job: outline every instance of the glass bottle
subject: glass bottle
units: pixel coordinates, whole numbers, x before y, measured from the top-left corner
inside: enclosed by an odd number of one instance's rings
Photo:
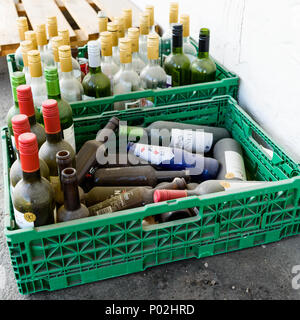
[[[46,28],[45,24],[41,24],[36,26],[36,35],[37,39],[38,49],[40,52],[41,57],[42,65],[44,68],[50,65],[54,65],[54,62],[53,53],[48,49],[47,42]]]
[[[139,51],[139,29],[137,28],[129,28],[128,31],[128,37],[131,41],[132,55],[132,64],[134,71],[136,71],[137,74],[140,75],[140,73],[145,66],[145,63],[140,56]]]
[[[19,145],[18,140],[19,136],[23,133],[29,132],[31,131],[30,124],[28,118],[25,114],[17,114],[19,115],[15,115],[12,119],[12,125],[15,139],[16,143],[16,159],[12,165],[10,169],[10,185],[11,195],[13,198],[13,192],[16,185],[22,178],[22,171],[19,152]],[[49,169],[46,163],[41,159],[39,159],[41,175],[48,180],[49,180]]]
[[[193,62],[190,67],[191,71],[191,84],[207,82],[216,80],[216,64],[211,58],[209,54],[209,50],[210,32],[208,28],[201,28],[199,36],[199,47],[198,56]]]
[[[148,34],[147,49],[147,57],[148,63],[142,71],[140,75],[141,81],[142,79],[142,84],[144,89],[162,89],[167,87],[167,75],[164,69],[160,66],[159,57],[159,39],[156,33]]]
[[[169,26],[167,30],[163,33],[161,40],[161,47],[162,63],[164,63],[165,58],[171,53],[172,45],[171,47],[172,35],[172,28],[173,24],[178,22],[178,7],[179,9],[178,3],[174,2],[170,2],[169,17]]]
[[[98,40],[100,48],[100,52],[102,53],[101,48],[101,41],[100,36],[102,32],[108,31],[107,28],[108,21],[108,17],[105,14],[102,10],[98,12],[98,20],[99,36]]]
[[[25,32],[29,30],[28,26],[28,22],[26,17],[18,17],[17,20],[17,24],[19,35],[20,42],[24,41],[25,39]],[[16,51],[15,54],[15,58],[17,69],[20,71],[22,71],[23,67],[23,60],[22,56],[21,47],[19,46]]]
[[[23,68],[22,72],[25,74],[26,84],[30,84],[31,80],[31,78],[28,63],[28,52],[32,50],[33,50],[33,45],[31,40],[25,40],[20,43],[23,61]]]
[[[196,59],[197,55],[197,50],[192,44],[190,40],[190,16],[187,14],[181,14],[180,17],[180,22],[183,26],[183,53],[189,57],[191,63]]]
[[[120,64],[120,55],[118,45],[118,25],[114,22],[109,22],[107,25],[107,31],[111,34],[112,38],[112,57],[114,62],[118,67],[119,70]]]
[[[186,85],[190,84],[191,80],[190,61],[188,57],[183,53],[183,40],[182,36],[183,28],[182,24],[173,24],[172,45],[172,53],[167,57],[164,62],[164,68],[168,76],[167,85],[173,87]]]
[[[48,97],[48,99],[55,99],[58,105],[60,122],[62,133],[62,138],[71,145],[74,151],[76,151],[75,135],[74,130],[74,125],[72,113],[72,109],[69,103],[65,99],[61,97],[60,86],[58,78],[58,73],[56,67],[47,67],[45,70],[45,75]],[[43,117],[45,117],[43,111]]]
[[[57,18],[56,16],[49,16],[46,21],[48,34],[49,41],[48,42],[48,49],[51,53],[52,51],[52,38],[58,36]]]
[[[54,64],[57,69],[58,73],[59,79],[61,78],[61,69],[59,57],[59,53],[58,48],[62,46],[63,44],[63,38],[60,36],[56,36],[51,39],[52,46],[52,50],[54,59]]]
[[[83,88],[81,83],[74,75],[73,65],[72,64],[71,47],[67,45],[59,46],[59,56],[61,71],[61,75],[59,85],[60,85],[61,97],[68,102],[73,102],[82,100]]]
[[[18,228],[30,228],[37,227],[54,223],[54,211],[55,207],[54,196],[54,192],[49,182],[45,178],[41,177],[38,153],[38,147],[35,134],[31,133],[24,133],[19,136],[19,152],[22,170],[23,174],[23,178],[18,182],[14,190],[13,202],[15,221]]]
[[[140,32],[139,43],[139,53],[144,62],[146,63],[148,62],[147,51],[147,37],[149,33],[149,19],[150,21],[149,13],[147,12],[143,12],[140,16],[140,24],[139,28]]]
[[[132,9],[123,9],[122,11],[122,15],[124,19],[125,31],[125,38],[128,34],[128,29],[132,27]]]
[[[26,115],[28,118],[30,125],[30,131],[34,133],[37,137],[38,147],[40,148],[43,143],[45,142],[46,138],[44,127],[36,121],[36,116],[34,107],[32,94],[31,87],[28,85],[19,85],[16,90],[17,90],[17,97],[19,104],[20,113]]]

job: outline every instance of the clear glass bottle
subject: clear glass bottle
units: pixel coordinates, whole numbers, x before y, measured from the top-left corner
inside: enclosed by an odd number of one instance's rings
[[[128,34],[128,29],[132,27],[132,9],[123,9],[122,11],[122,15],[124,19],[125,29],[125,36],[129,35]]]
[[[68,102],[73,102],[82,100],[83,88],[81,83],[74,75],[71,52],[71,47],[67,45],[59,46],[59,57],[61,70],[60,85],[61,97]]]
[[[120,68],[119,67],[113,60],[112,55],[112,36],[110,32],[106,31],[101,33],[101,49],[102,53],[101,66],[102,72],[110,79],[111,85],[111,91],[113,95],[113,79],[114,75],[118,72]]]
[[[140,56],[139,51],[139,29],[137,28],[129,28],[128,31],[128,37],[131,41],[132,47],[132,61],[133,69],[137,72],[138,76],[145,66],[145,62],[143,60]]]
[[[36,26],[36,33],[38,49],[40,52],[43,69],[44,68],[51,65],[53,65],[54,67],[54,62],[53,53],[48,49],[47,42],[46,28],[45,24],[41,24]]]
[[[189,57],[191,64],[197,57],[197,50],[192,44],[190,40],[190,16],[187,14],[181,14],[180,17],[180,22],[183,26],[183,53]]]
[[[132,61],[131,44],[131,40],[127,38],[121,38],[119,43],[121,67],[117,74],[114,77],[114,94],[120,94],[132,92],[141,90],[141,82],[140,78],[133,68]],[[120,102],[116,102],[114,105],[115,110],[119,110],[126,109],[132,105],[133,101],[124,101]]]
[[[28,22],[26,17],[18,17],[17,20],[17,25],[19,34],[20,42],[24,41],[25,39],[25,32],[29,30],[28,26]],[[15,58],[17,69],[20,71],[22,71],[23,67],[23,61],[21,49],[21,46],[19,46],[16,51],[15,54]]]
[[[51,39],[52,45],[52,49],[54,60],[54,66],[57,68],[59,79],[61,78],[61,68],[59,59],[59,55],[58,48],[63,45],[63,38],[60,36],[56,36]]]
[[[139,53],[143,61],[146,63],[148,62],[147,51],[147,37],[149,33],[149,19],[150,21],[149,13],[147,12],[143,12],[140,16],[140,23],[139,30],[140,28],[139,45]]]
[[[47,46],[49,51],[52,52],[52,38],[58,36],[58,33],[57,20],[56,16],[49,16],[46,21],[48,34],[49,41]]]
[[[26,84],[30,84],[31,82],[31,78],[28,63],[28,52],[32,50],[33,50],[33,46],[32,41],[28,40],[25,40],[20,43],[20,44],[23,60],[23,71],[22,71],[25,75],[26,80]]]
[[[114,22],[109,22],[107,25],[107,30],[110,34],[111,32],[112,40],[112,57],[115,64],[119,67],[120,65],[120,55],[118,45],[118,24]]]
[[[162,62],[163,64],[165,59],[171,52],[172,30],[172,28],[173,24],[178,22],[178,3],[174,2],[170,2],[169,21],[169,27],[164,33],[161,39],[161,48]]]
[[[157,33],[152,33],[148,35],[147,47],[148,59],[148,63],[141,73],[140,76],[142,83],[144,89],[162,89],[167,87],[167,75],[164,69],[160,66],[159,55],[159,39]]]

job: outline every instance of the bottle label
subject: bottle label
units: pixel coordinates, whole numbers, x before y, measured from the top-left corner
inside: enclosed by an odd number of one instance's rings
[[[73,123],[70,127],[64,130],[63,129],[63,134],[64,140],[68,142],[73,148],[76,153],[75,133],[74,132],[74,125]]]
[[[14,208],[14,213],[16,224],[20,229],[30,228],[34,227],[34,222],[36,219],[36,217],[34,213],[29,212],[23,213],[19,211]]]
[[[99,215],[105,214],[108,213],[112,213],[113,211],[112,207],[110,206],[108,207],[106,207],[102,209],[98,210],[96,214]]]
[[[234,178],[242,180],[247,180],[246,178],[246,174],[245,170],[244,163],[242,156],[238,153],[233,151],[225,151],[225,157],[226,173],[225,178],[228,179],[232,179]]]
[[[256,186],[264,183],[263,181],[259,182],[247,182],[229,181],[221,181],[220,184],[222,186],[226,189],[224,190],[234,190],[246,187]]]
[[[153,164],[159,165],[160,163],[169,161],[174,158],[174,153],[173,153],[171,148],[144,144],[138,144],[135,144],[134,155],[143,159]]]
[[[170,87],[172,87],[172,76],[171,75],[167,75],[167,83],[166,81],[167,88]]]
[[[204,132],[204,130],[176,129],[171,129],[171,139],[170,146],[183,149],[190,152],[201,153],[201,154],[210,151],[213,141],[213,134],[211,133]]]
[[[89,60],[88,58],[89,62],[89,67],[96,68],[100,66],[101,62],[100,58],[100,54],[98,55],[99,54],[94,55],[89,53]]]
[[[84,95],[82,95],[82,100],[91,100],[95,99],[95,97]]]

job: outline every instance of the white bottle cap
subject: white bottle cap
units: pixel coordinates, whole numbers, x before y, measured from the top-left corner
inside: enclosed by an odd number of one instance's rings
[[[88,42],[88,52],[89,66],[92,67],[99,67],[101,63],[100,56],[100,46],[98,41],[93,40]]]

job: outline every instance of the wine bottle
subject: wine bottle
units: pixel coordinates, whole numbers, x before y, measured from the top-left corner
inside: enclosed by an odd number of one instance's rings
[[[44,127],[36,121],[36,116],[34,107],[32,94],[31,87],[28,85],[21,85],[17,87],[17,97],[19,104],[20,113],[26,115],[28,118],[30,126],[30,131],[34,133],[37,136],[38,148],[40,148],[42,144],[46,141],[46,137]]]
[[[221,139],[230,137],[229,132],[224,128],[199,125],[167,121],[156,121],[145,128],[141,127],[127,126],[120,125],[119,132],[119,136],[128,136],[128,141],[136,141],[139,136],[139,142],[154,145],[170,146],[180,148],[184,148],[186,151],[199,153],[208,152],[215,144],[215,143]]]
[[[129,35],[128,34],[128,29],[132,27],[132,9],[123,9],[122,11],[122,15],[124,19],[125,32],[125,36]]]
[[[56,155],[58,151],[64,150],[68,150],[71,156],[73,167],[76,165],[74,149],[72,147],[67,141],[63,140],[62,135],[59,112],[57,101],[53,99],[50,99],[43,102],[43,115],[45,127],[46,137],[46,142],[40,147],[39,154],[40,158],[44,160],[47,164],[49,168],[50,172],[50,181],[55,191],[56,200],[58,200],[58,192],[60,184],[58,174],[58,169],[56,161]]]
[[[44,67],[46,67],[50,65],[54,65],[54,62],[53,53],[48,49],[47,42],[46,25],[44,24],[40,24],[36,26],[36,34],[38,49],[40,53],[41,57],[42,65]]]
[[[178,23],[178,7],[179,9],[178,3],[174,2],[170,2],[169,17],[169,26],[167,30],[163,33],[161,40],[161,45],[162,63],[163,63],[165,59],[171,52],[172,29],[173,24]]]
[[[97,157],[97,151],[109,138],[119,126],[119,119],[113,116],[108,122],[104,128],[98,132],[95,140],[86,141],[79,151],[77,155],[77,168],[76,166],[79,186],[82,183],[86,175],[89,174],[93,175],[95,171],[98,166]]]
[[[193,84],[207,82],[216,80],[216,65],[209,55],[209,48],[210,34],[209,29],[201,28],[199,36],[199,47],[198,56],[193,62],[190,67],[191,71],[191,83]]]
[[[56,36],[51,39],[52,46],[52,50],[54,59],[55,67],[57,68],[59,80],[61,77],[61,67],[59,57],[59,53],[58,48],[62,46],[63,44],[63,38],[60,36]]]
[[[108,18],[102,10],[98,12],[98,24],[99,36],[98,40],[100,47],[100,51],[102,55],[101,46],[101,41],[100,37],[101,33],[107,31]]]
[[[13,201],[15,221],[18,228],[28,228],[37,227],[54,223],[54,212],[55,206],[54,197],[54,193],[50,183],[45,178],[41,177],[40,169],[39,165],[38,148],[37,140],[35,134],[31,133],[24,133],[19,136],[18,142],[19,144],[19,152],[22,170],[23,172],[23,178],[16,184],[14,191]]]
[[[143,69],[145,67],[145,63],[140,56],[139,51],[139,29],[137,28],[129,28],[128,31],[128,37],[131,41],[132,57],[132,66],[134,71],[139,75],[140,75],[140,73]]]
[[[52,50],[52,39],[57,36],[58,36],[57,18],[56,16],[49,16],[46,21],[48,34],[49,38],[48,46],[47,46],[49,51],[51,52]]]
[[[118,45],[118,25],[114,22],[109,22],[107,25],[107,31],[111,34],[112,38],[112,55],[114,63],[118,66],[118,70],[119,70],[120,64],[120,55]]]
[[[110,168],[99,169],[95,171],[94,180],[95,186],[148,186],[155,187],[158,183],[163,182],[170,182],[176,177],[185,179],[188,184],[191,178],[189,174],[188,170],[174,171],[161,171],[155,170],[152,166],[134,166],[130,167]]]
[[[118,211],[135,207],[143,206],[153,202],[153,194],[157,188],[151,189],[144,187],[137,187],[122,194],[120,194],[114,197],[108,199],[89,207],[90,215],[100,215],[106,213],[110,213]],[[173,181],[165,185],[166,190],[167,189],[173,190],[182,189],[186,187],[185,179],[180,178],[175,178]]]
[[[80,81],[75,77],[72,62],[71,49],[69,45],[64,45],[59,47],[59,56],[61,71],[61,75],[59,85],[60,85],[61,97],[68,102],[73,102],[82,100],[83,91],[83,87]]]
[[[12,165],[10,169],[10,184],[11,194],[13,197],[13,192],[16,185],[22,178],[23,176],[19,152],[19,146],[18,139],[21,134],[28,132],[30,132],[30,126],[28,118],[25,114],[17,114],[19,115],[15,115],[12,119],[12,124],[16,145],[16,154],[17,158]],[[46,163],[41,159],[39,159],[41,175],[48,180],[49,180],[49,169]]]
[[[111,86],[109,78],[102,72],[101,68],[100,49],[99,45],[97,41],[88,41],[88,46],[89,72],[85,77],[82,82],[84,93],[83,100],[87,100],[97,98],[109,96],[111,95]]]
[[[25,32],[29,30],[28,26],[28,22],[26,17],[18,17],[17,20],[17,24],[19,35],[20,42],[24,41],[25,39]],[[15,58],[17,69],[20,71],[22,71],[24,65],[22,56],[21,47],[19,46],[16,51],[15,54]]]
[[[35,31],[31,30],[25,32],[25,40],[33,41],[32,42],[34,50],[37,50],[38,49],[37,42],[37,35]]]
[[[20,43],[20,45],[23,61],[23,68],[22,72],[24,73],[26,81],[26,85],[27,83],[29,85],[31,82],[31,78],[28,63],[28,52],[32,50],[33,50],[33,46],[32,41],[28,40],[25,40]]]
[[[144,12],[140,14],[140,18],[139,22],[140,22],[139,28],[140,32],[139,41],[139,53],[141,57],[145,64],[149,63],[148,62],[147,49],[147,38],[149,33],[150,25],[150,19],[149,12]]]
[[[164,68],[168,76],[168,83],[167,81],[168,86],[176,87],[177,86],[187,85],[191,83],[190,75],[191,77],[190,68],[190,61],[188,57],[183,53],[183,38],[182,36],[183,28],[182,24],[173,24],[172,35],[172,53],[165,59],[164,64]]]
[[[190,169],[191,176],[197,175],[197,179],[206,180],[210,179],[214,179],[217,175],[219,169],[219,165],[217,160],[197,154],[191,153],[182,149],[169,147],[157,146],[150,145],[138,143],[129,142],[128,145],[129,151],[133,153],[134,155],[143,159],[149,162],[150,164],[158,166],[160,168],[167,170],[181,170]]]
[[[195,47],[192,44],[190,40],[190,16],[187,14],[181,14],[180,17],[180,22],[183,26],[183,53],[189,58],[191,63],[196,59],[197,55],[197,51]]]
[[[164,69],[160,66],[159,57],[159,39],[156,33],[148,34],[147,47],[147,53],[148,63],[142,71],[140,77],[142,81],[142,85],[144,89],[162,89],[167,87],[167,75]]]
[[[45,75],[48,97],[48,99],[56,99],[59,111],[60,122],[62,131],[63,139],[70,144],[76,153],[76,148],[74,128],[74,124],[72,114],[72,109],[70,105],[66,100],[61,97],[60,88],[58,77],[58,73],[56,67],[47,67],[45,70]]]
[[[247,180],[241,145],[235,140],[231,138],[225,138],[217,142],[213,150],[213,154],[214,158],[218,160],[220,164],[220,170],[217,176],[216,180]]]
[[[80,201],[78,186],[76,171],[74,168],[65,168],[61,173],[61,177],[62,187],[64,195],[64,205],[59,209],[57,214],[58,222],[63,222],[77,219],[84,218],[89,216],[89,211],[84,204],[83,205]]]

